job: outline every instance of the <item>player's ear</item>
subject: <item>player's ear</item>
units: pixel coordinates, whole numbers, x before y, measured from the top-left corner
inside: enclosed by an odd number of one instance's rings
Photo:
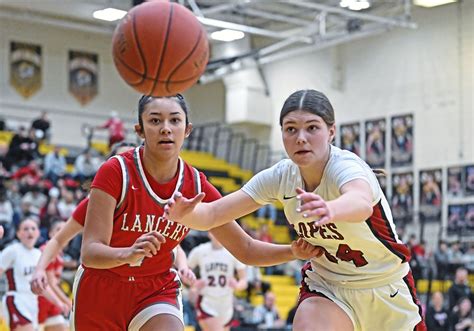
[[[329,141],[328,141],[330,145],[332,143],[335,137],[336,131],[336,125],[334,124],[329,127]]]
[[[145,138],[144,134],[143,129],[140,124],[135,124],[134,128],[136,133],[139,137],[143,139]]]
[[[188,124],[185,131],[185,136],[186,138],[189,137],[189,136],[191,133],[193,129],[193,127],[192,123],[188,123]]]

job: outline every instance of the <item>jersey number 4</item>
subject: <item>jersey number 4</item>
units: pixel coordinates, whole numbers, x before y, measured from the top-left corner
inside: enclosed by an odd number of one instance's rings
[[[358,250],[353,250],[346,244],[340,244],[335,257],[331,254],[324,248],[324,253],[326,257],[329,261],[334,263],[338,263],[338,259],[347,262],[353,262],[356,267],[361,267],[367,265],[368,261],[364,257],[362,252]]]

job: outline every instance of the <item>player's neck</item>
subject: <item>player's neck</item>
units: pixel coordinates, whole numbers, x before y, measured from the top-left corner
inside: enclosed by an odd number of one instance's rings
[[[314,191],[320,184],[327,164],[328,160],[326,160],[322,163],[318,163],[311,165],[307,167],[300,167],[300,172],[305,186],[304,189],[305,191],[310,192]]]
[[[178,158],[173,158],[165,159],[154,157],[151,153],[147,153],[145,149],[143,152],[143,163],[145,168],[149,175],[153,177],[155,181],[161,184],[166,183],[173,179],[176,174],[178,170]]]

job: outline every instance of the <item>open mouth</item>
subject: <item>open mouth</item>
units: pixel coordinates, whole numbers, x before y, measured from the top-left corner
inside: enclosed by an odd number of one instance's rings
[[[159,144],[173,144],[174,142],[170,140],[162,140],[164,141],[160,141]]]
[[[304,155],[308,153],[310,153],[310,151],[306,150],[301,150],[303,151],[298,151],[294,154],[300,155]]]

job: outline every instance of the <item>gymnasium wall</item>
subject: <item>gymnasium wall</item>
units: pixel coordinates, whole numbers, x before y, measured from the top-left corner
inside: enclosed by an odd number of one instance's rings
[[[80,145],[85,146],[86,140],[81,134],[81,127],[83,123],[94,124],[102,123],[109,115],[112,110],[118,111],[121,117],[127,121],[127,128],[131,129],[136,120],[136,105],[140,95],[125,84],[116,72],[111,56],[111,35],[88,33],[41,24],[1,18],[0,26],[0,114],[7,118],[11,117],[27,119],[35,117],[44,109],[49,111],[49,116],[52,121],[52,142],[69,145]],[[34,43],[42,46],[43,68],[42,88],[35,94],[26,100],[17,93],[9,83],[9,55],[10,41]],[[68,92],[68,78],[67,59],[69,50],[77,50],[97,53],[99,66],[98,94],[87,106],[83,106]],[[224,121],[224,88],[222,82],[215,82],[205,86],[197,86],[185,94],[191,107],[191,118],[194,123],[201,123],[209,121]]]
[[[415,215],[419,212],[419,170],[443,168],[443,191],[442,222],[428,223],[424,230],[425,238],[436,238],[445,231],[439,226],[446,228],[448,203],[474,203],[474,196],[450,199],[446,195],[446,170],[448,166],[474,164],[474,99],[473,95],[474,61],[474,1],[463,1],[460,12],[457,4],[447,5],[429,9],[414,8],[413,17],[418,26],[417,30],[395,29],[387,33],[305,55],[268,65],[264,70],[270,87],[274,109],[274,123],[278,122],[279,111],[286,97],[295,90],[305,88],[314,88],[325,92],[333,103],[338,125],[358,121],[363,129],[364,121],[385,118],[387,125],[393,115],[414,114],[414,164],[400,170],[406,171],[413,171],[414,177],[413,193]],[[272,143],[275,149],[282,148],[280,128],[275,126],[272,133]],[[420,220],[415,216],[415,222],[407,225],[407,232],[420,233]],[[389,173],[387,191],[390,198],[392,189],[389,176],[399,170],[387,167]],[[388,124],[386,143],[387,152],[390,148],[390,129]],[[364,150],[364,138],[360,149]],[[432,246],[437,241],[431,241]]]

